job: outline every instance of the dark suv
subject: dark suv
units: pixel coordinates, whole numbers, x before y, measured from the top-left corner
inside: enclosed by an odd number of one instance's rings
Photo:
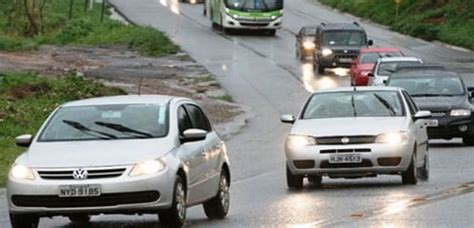
[[[318,73],[324,73],[325,68],[350,67],[354,59],[356,59],[361,48],[367,47],[372,45],[373,41],[367,39],[367,35],[365,31],[358,23],[354,22],[355,23],[331,23],[327,24],[323,23],[318,26],[315,41],[315,48],[313,61],[314,69],[318,69]]]
[[[441,139],[462,138],[465,145],[474,145],[474,115],[473,98],[474,88],[466,88],[462,78],[455,73],[444,70],[427,70],[423,71],[418,70],[414,71],[403,71],[392,74],[386,83],[387,86],[392,86],[404,88],[409,92],[418,107],[423,110],[430,110],[433,117],[425,122],[428,127],[428,135],[430,139]]]

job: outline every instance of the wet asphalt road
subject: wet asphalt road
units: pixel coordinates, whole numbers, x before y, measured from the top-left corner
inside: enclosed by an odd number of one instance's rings
[[[291,126],[279,123],[279,115],[287,113],[297,113],[311,92],[324,88],[349,85],[349,77],[342,72],[314,75],[311,64],[298,62],[294,56],[294,33],[303,25],[356,20],[351,16],[340,14],[325,7],[302,0],[285,1],[284,29],[278,32],[276,37],[269,37],[252,34],[225,35],[211,28],[210,23],[202,14],[202,5],[178,4],[176,0],[109,0],[130,20],[138,24],[153,26],[165,32],[195,59],[213,73],[233,97],[235,101],[251,108],[255,114],[243,131],[227,142],[232,164],[231,212],[224,221],[208,221],[199,205],[189,209],[187,222],[188,226],[224,227],[294,227],[320,226],[391,227],[472,227],[474,223],[474,147],[463,147],[459,140],[445,141],[431,141],[430,146],[431,179],[414,186],[403,186],[399,176],[380,176],[376,178],[349,180],[324,178],[322,189],[308,184],[302,192],[287,191],[285,179],[285,159],[283,151],[283,142]],[[468,85],[474,86],[474,54],[450,49],[394,33],[379,27],[362,22],[370,37],[379,46],[399,46],[406,54],[420,57],[429,62],[441,62],[462,75]],[[98,216],[93,218],[92,227],[159,227],[157,216],[117,216]],[[41,219],[41,227],[69,226],[68,220],[63,218]],[[0,227],[9,226],[4,202],[0,208]]]

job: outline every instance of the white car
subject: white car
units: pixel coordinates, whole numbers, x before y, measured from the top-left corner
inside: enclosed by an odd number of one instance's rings
[[[91,215],[106,214],[158,214],[161,223],[167,226],[180,227],[185,221],[187,207],[202,204],[208,218],[224,218],[229,210],[230,169],[225,144],[213,129],[208,119],[198,104],[189,99],[185,98],[151,95],[107,97],[83,100],[63,104],[52,113],[35,137],[24,135],[17,138],[17,145],[27,147],[27,151],[17,158],[10,172],[7,187],[7,195],[11,222],[13,227],[37,227],[40,217],[68,216],[72,222],[81,224],[89,222]]]
[[[401,64],[423,64],[423,61],[421,59],[414,57],[387,57],[381,58],[375,63],[372,73],[368,73],[369,79],[368,85],[375,86],[384,86],[386,81],[392,73],[394,73],[397,67]]]
[[[303,180],[306,176],[311,183],[320,184],[324,175],[333,178],[350,178],[373,177],[382,174],[401,175],[404,184],[417,184],[418,178],[427,179],[429,175],[428,142],[427,132],[424,119],[431,117],[431,113],[427,111],[420,111],[404,89],[391,87],[349,87],[316,92],[311,96],[298,116],[286,115],[281,116],[281,122],[294,124],[285,144],[285,149],[287,161],[287,184],[289,188],[300,189],[303,185]]]

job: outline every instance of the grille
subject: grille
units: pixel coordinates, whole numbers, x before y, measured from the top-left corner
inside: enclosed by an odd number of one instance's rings
[[[117,177],[119,177],[125,172],[126,168],[113,168],[111,169],[86,169],[88,174],[86,179],[112,178]],[[43,179],[60,180],[69,180],[74,179],[73,174],[74,169],[69,169],[65,170],[39,170],[38,172],[39,176]]]
[[[447,116],[447,113],[445,112],[432,112],[432,117],[439,118]]]
[[[326,149],[320,150],[321,155],[322,154],[339,153],[370,153],[371,151],[371,149],[367,148],[362,148],[358,149]]]
[[[326,160],[322,161],[320,164],[320,168],[360,168],[369,167],[373,167],[373,165],[371,161],[367,159],[363,159],[361,163],[337,163],[333,164],[328,162],[330,161]]]
[[[361,144],[374,143],[376,138],[375,136],[337,136],[333,137],[317,137],[316,140],[318,145],[332,145],[351,144]],[[342,139],[345,138],[349,139],[348,143],[342,143]]]
[[[344,58],[349,59],[354,59],[358,56],[357,55],[343,54],[337,54],[336,57],[338,59]]]
[[[267,26],[271,23],[262,23],[246,22],[241,22],[239,23],[243,26]]]
[[[45,207],[49,208],[78,207],[89,207],[112,206],[127,204],[146,203],[150,202],[154,202],[158,200],[160,196],[159,192],[155,191],[145,191],[141,192],[120,193],[108,194],[103,194],[99,196],[93,197],[83,197],[61,198],[55,195],[37,195],[33,196],[29,195],[12,195],[12,203],[17,206],[28,207]]]
[[[301,169],[310,169],[314,168],[315,164],[315,161],[313,160],[297,160],[293,161],[293,162],[296,168]]]

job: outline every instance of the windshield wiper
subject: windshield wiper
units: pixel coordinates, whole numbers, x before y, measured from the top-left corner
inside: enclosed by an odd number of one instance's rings
[[[240,9],[240,11],[244,11],[244,8],[246,4],[247,4],[249,0],[245,0],[247,1],[244,1]]]
[[[429,93],[425,93],[423,94],[413,94],[410,96],[415,97],[435,97],[446,96],[451,97],[455,95],[447,94],[435,94]]]
[[[94,124],[101,126],[112,129],[119,132],[124,133],[132,133],[137,134],[143,136],[140,138],[152,138],[154,137],[152,134],[144,132],[130,128],[120,124],[115,123],[103,122],[98,121]]]
[[[354,117],[357,117],[357,112],[355,107],[354,96],[351,96],[351,103],[353,110]]]
[[[64,120],[61,122],[63,122],[72,127],[80,131],[85,134],[96,137],[96,138],[105,139],[117,139],[117,136],[103,132],[94,130],[91,129],[78,122],[70,120]],[[102,135],[102,136],[95,135],[97,134]],[[92,134],[93,133],[94,133],[96,134]],[[107,137],[102,137],[105,136]]]
[[[388,110],[391,116],[394,116],[396,113],[394,109],[390,104],[388,101],[376,94],[374,94],[374,95],[379,102]]]

